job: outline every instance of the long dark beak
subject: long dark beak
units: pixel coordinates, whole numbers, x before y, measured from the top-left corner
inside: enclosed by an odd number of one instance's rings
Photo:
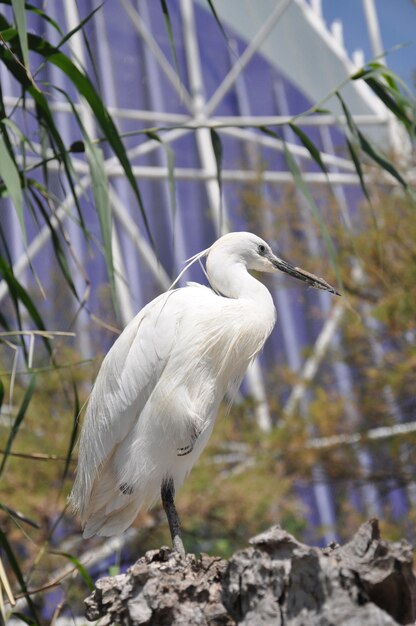
[[[274,267],[292,276],[305,282],[310,286],[315,288],[324,290],[339,296],[342,295],[335,290],[332,286],[323,279],[317,276],[291,264],[287,261],[273,255],[274,256],[270,256],[270,260]]]

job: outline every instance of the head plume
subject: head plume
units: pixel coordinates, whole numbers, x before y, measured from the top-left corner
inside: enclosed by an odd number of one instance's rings
[[[200,252],[189,258],[185,261],[186,265],[178,275],[172,284],[169,289],[173,289],[185,273],[194,263],[198,261],[205,275],[207,274],[205,268],[201,262],[202,258],[207,256],[210,251],[212,246],[210,247]]]

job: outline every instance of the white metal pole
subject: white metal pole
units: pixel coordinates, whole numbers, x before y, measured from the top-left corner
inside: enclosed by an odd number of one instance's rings
[[[379,58],[380,63],[385,63],[384,51],[380,29],[375,2],[374,0],[363,0],[363,8],[366,20],[369,37],[373,55]]]
[[[235,81],[252,58],[258,51],[264,41],[272,31],[276,24],[283,15],[293,0],[280,0],[276,5],[274,9],[254,37],[241,56],[238,61],[233,67],[215,92],[206,105],[205,111],[206,115],[211,115],[224,96],[233,85]]]

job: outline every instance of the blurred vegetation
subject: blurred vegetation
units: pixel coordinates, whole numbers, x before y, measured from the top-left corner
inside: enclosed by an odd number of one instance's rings
[[[331,347],[320,370],[307,389],[309,407],[307,416],[300,410],[287,417],[283,411],[288,390],[299,381],[295,372],[278,365],[268,373],[269,402],[276,424],[271,434],[260,433],[255,422],[253,401],[248,398],[221,412],[209,446],[178,497],[187,550],[229,555],[252,535],[277,522],[293,533],[319,542],[326,529],[318,529],[312,537],[303,495],[312,489],[318,478],[331,487],[341,538],[347,538],[366,516],[365,487],[375,487],[380,498],[384,537],[413,537],[416,508],[411,496],[404,517],[399,517],[390,494],[403,488],[414,494],[414,433],[375,440],[365,434],[372,428],[412,421],[415,415],[416,313],[416,223],[412,188],[406,180],[409,166],[375,150],[349,119],[346,135],[364,194],[370,196],[347,226],[334,197],[324,187],[309,195],[298,165],[284,149],[296,185],[281,188],[278,199],[265,199],[259,167],[259,184],[245,187],[241,198],[247,227],[289,248],[295,262],[335,283],[337,271],[343,286],[345,308],[336,349]],[[122,139],[86,70],[72,64],[66,35],[47,15],[36,9],[37,18],[48,22],[59,42],[56,46],[27,31],[25,17],[36,10],[14,0],[0,17],[0,61],[21,90],[21,118],[5,107],[0,89],[0,198],[2,209],[15,212],[21,227],[23,248],[27,241],[26,222],[50,229],[56,264],[51,268],[52,293],[61,309],[62,328],[72,329],[74,312],[70,303],[76,302],[75,314],[89,311],[90,278],[79,263],[65,228],[60,199],[48,190],[50,162],[60,163],[60,185],[69,190],[76,209],[76,221],[89,246],[95,246],[106,260],[107,278],[95,288],[101,303],[99,324],[103,328],[94,361],[82,361],[70,336],[54,335],[49,323],[49,302],[40,289],[28,290],[14,274],[12,250],[0,220],[0,275],[10,294],[0,310],[0,476],[2,487],[0,506],[0,555],[16,599],[25,595],[28,605],[16,605],[15,614],[28,623],[42,624],[45,592],[51,593],[54,618],[64,609],[79,615],[92,580],[79,561],[89,547],[95,555],[109,542],[96,539],[83,543],[76,520],[66,512],[66,497],[72,483],[75,465],[74,450],[80,408],[87,400],[91,383],[102,359],[103,347],[113,341],[117,307],[114,297],[114,273],[111,251],[111,223],[101,149],[73,110],[80,140],[70,146],[65,145],[49,102],[54,85],[42,81],[42,70],[51,63],[70,81],[75,97],[65,96],[72,105],[83,96],[108,152],[117,157],[137,201],[137,214],[151,244],[148,208],[144,206]],[[139,530],[124,550],[87,566],[93,578],[126,565],[150,548],[169,543],[167,524],[159,507],[136,521]],[[375,62],[351,79],[364,81],[388,107],[413,141],[414,105],[387,69]],[[336,261],[329,270],[323,256],[311,257],[302,232],[299,207],[305,202],[312,216],[311,225],[323,251],[328,248],[327,233],[336,244]],[[80,159],[85,150],[92,179],[103,183],[90,204],[82,203],[70,158],[76,152]],[[354,403],[360,417],[351,421],[346,400],[334,383],[333,367],[338,361],[346,364],[353,376]],[[361,443],[312,448],[310,438],[363,433]],[[326,171],[318,148],[294,122],[290,125],[321,171]],[[9,615],[6,581],[1,575],[0,622]],[[97,213],[100,233],[92,235],[86,228],[85,212]],[[215,155],[220,166],[221,133],[213,133]],[[74,287],[72,266],[81,274],[83,289]],[[324,321],[311,306],[311,319],[319,328]],[[260,214],[269,216],[267,232],[262,232]],[[361,452],[368,452],[371,464],[363,466]],[[277,128],[260,130],[278,137]],[[25,106],[29,100],[37,103],[34,109]],[[305,347],[305,359],[313,353]],[[172,49],[175,42],[167,29]],[[398,185],[392,189],[391,176]]]
[[[270,376],[271,404],[276,416],[276,428],[268,440],[270,456],[276,449],[278,458],[284,459],[286,477],[312,485],[314,468],[322,468],[325,483],[330,486],[339,522],[339,537],[345,540],[368,513],[365,488],[371,485],[376,491],[380,507],[376,514],[382,517],[385,535],[393,537],[404,536],[414,541],[415,535],[413,522],[416,516],[414,447],[416,431],[373,439],[371,433],[378,428],[410,423],[416,426],[416,231],[415,204],[412,196],[387,189],[382,184],[371,186],[371,205],[363,201],[349,227],[342,221],[335,197],[326,190],[316,191],[328,231],[337,245],[337,261],[343,288],[343,314],[337,333],[340,341],[331,345],[317,374],[307,388],[308,408],[306,419],[300,408],[294,415],[284,417],[284,387],[291,387],[300,381],[292,370],[280,367]],[[277,203],[263,203],[262,209],[279,219],[269,219],[270,231],[262,234],[283,242],[295,263],[331,280],[331,273],[322,257],[311,257],[300,223],[295,223],[299,215],[297,190],[288,185]],[[261,186],[247,188],[242,197],[245,208],[252,217],[252,228],[259,230],[257,210],[262,194]],[[333,367],[340,362],[348,367],[352,385],[349,397],[336,386]],[[309,440],[337,436],[362,437],[356,444],[338,442],[318,449],[310,448]],[[394,494],[398,492],[406,493],[408,508],[402,512],[395,509]],[[359,456],[363,451],[371,461],[367,466]],[[311,309],[311,316],[317,321],[323,314]],[[320,227],[315,223],[315,237],[321,238]],[[310,357],[313,353],[308,349],[303,356]],[[351,502],[362,503],[353,507]]]

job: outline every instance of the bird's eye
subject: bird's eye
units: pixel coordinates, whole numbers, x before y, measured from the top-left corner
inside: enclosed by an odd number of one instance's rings
[[[265,245],[261,244],[258,247],[258,252],[261,256],[262,255],[266,252],[266,248]]]

